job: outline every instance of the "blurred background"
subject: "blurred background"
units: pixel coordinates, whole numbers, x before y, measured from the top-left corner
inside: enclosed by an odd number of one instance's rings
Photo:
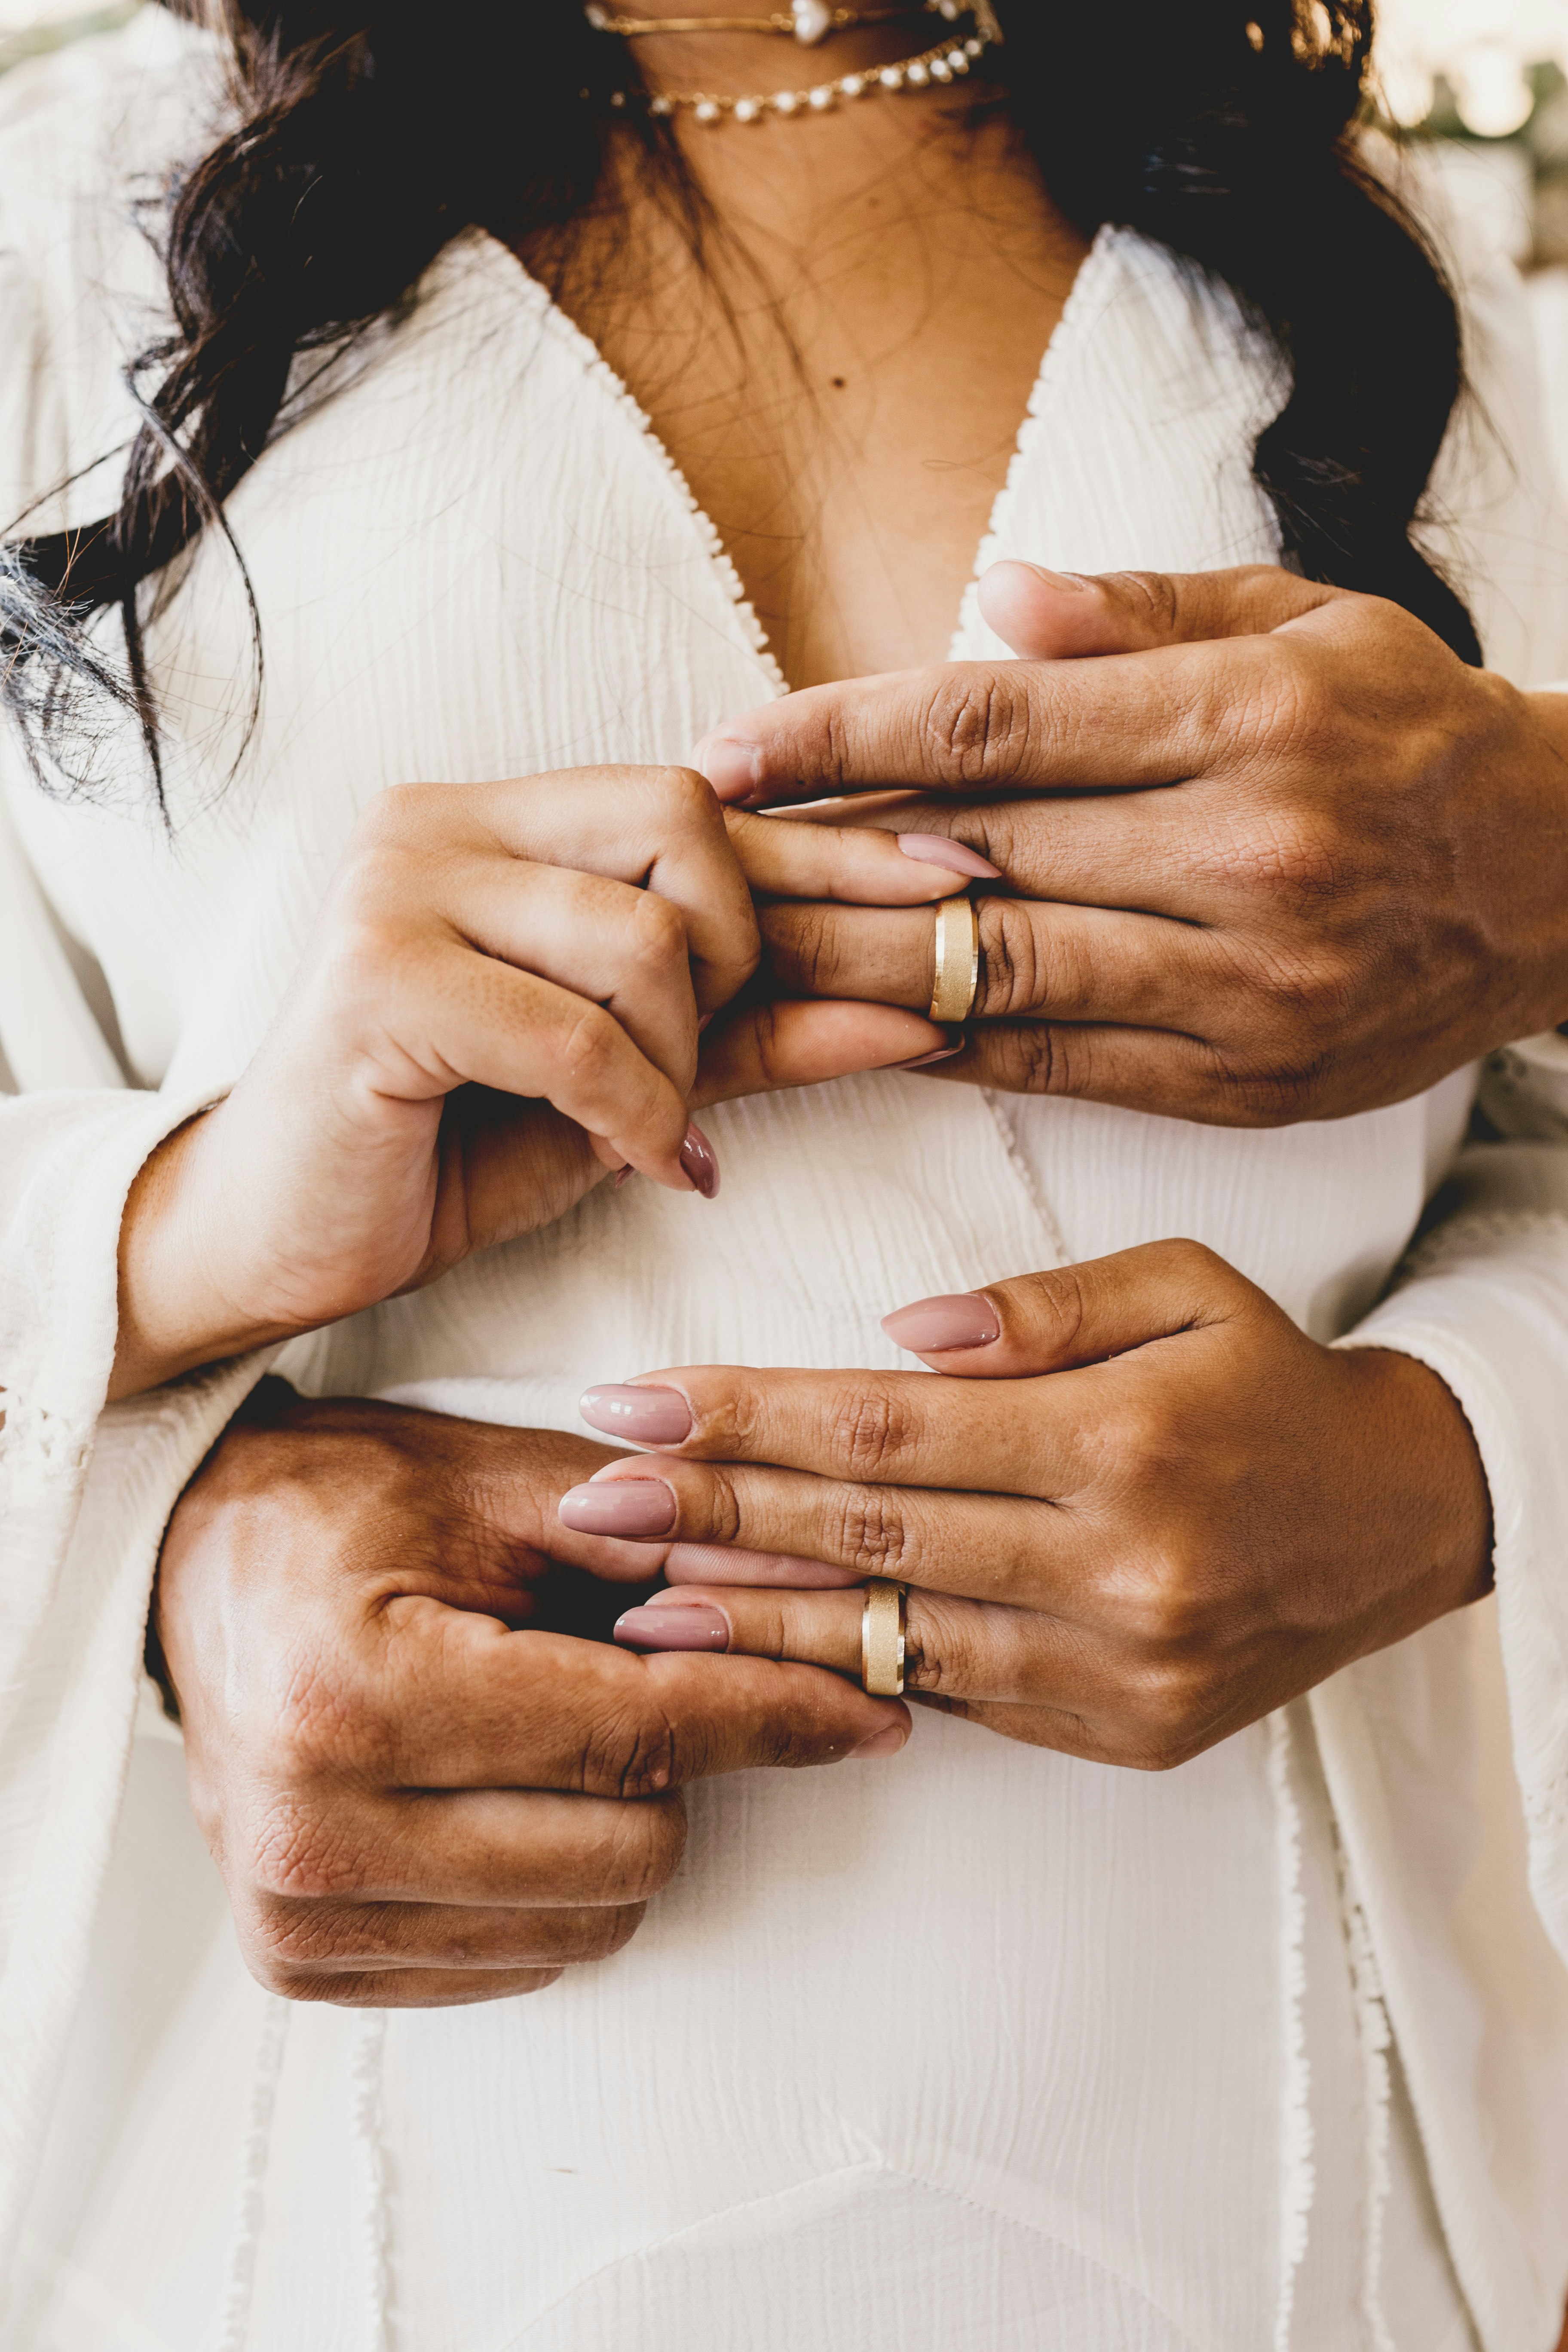
[[[1527,270],[1568,269],[1568,0],[1381,0],[1377,70],[1382,106],[1388,118],[1426,145],[1446,172],[1466,173],[1467,212],[1484,216],[1490,233]],[[138,0],[114,0],[95,8],[79,0],[0,0],[0,72],[26,57],[128,20]]]
[[[1377,79],[1386,116],[1424,142],[1438,143],[1442,167],[1468,174],[1469,213],[1483,212],[1491,234],[1528,269],[1568,268],[1568,0],[1381,0]],[[79,0],[0,0],[0,72],[26,57],[128,20],[138,0],[116,0],[94,8]]]
[[[1424,161],[1440,174],[1468,223],[1526,272],[1555,413],[1560,466],[1568,483],[1568,0],[1380,0],[1377,77],[1381,110],[1420,148]],[[137,0],[116,0],[94,8],[79,0],[0,0],[0,72],[30,55],[125,21],[136,11]]]

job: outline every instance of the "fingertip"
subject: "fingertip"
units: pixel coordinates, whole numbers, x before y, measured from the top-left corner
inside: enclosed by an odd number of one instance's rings
[[[913,833],[896,835],[898,847],[904,856],[918,864],[935,866],[959,878],[1004,880],[1003,870],[966,845],[945,836]]]
[[[865,1581],[861,1572],[799,1556],[761,1552],[732,1547],[680,1541],[671,1543],[663,1569],[669,1585],[739,1585],[801,1590],[840,1590],[858,1586]]]
[[[892,1724],[871,1735],[851,1749],[846,1760],[868,1760],[899,1753],[907,1745],[910,1735],[910,1727]]]
[[[722,730],[713,730],[698,744],[692,754],[691,765],[705,777],[721,804],[743,806],[760,795],[763,782],[763,760],[761,746],[748,738]]]
[[[1124,649],[1126,630],[1118,628],[1097,582],[1087,576],[1056,572],[1037,564],[1009,559],[995,563],[982,576],[977,592],[982,617],[1018,656],[1034,659],[1059,659]]]
[[[683,1593],[671,1592],[654,1596],[650,1601],[626,1612],[614,1622],[613,1637],[621,1645],[653,1654],[692,1652],[722,1653],[729,1649],[733,1633],[728,1613],[710,1601],[695,1600]]]
[[[679,1153],[679,1162],[693,1190],[710,1202],[718,1196],[721,1181],[719,1162],[711,1142],[696,1122],[691,1121]]]
[[[1001,1335],[1001,1319],[992,1300],[983,1293],[937,1295],[894,1310],[881,1318],[881,1329],[899,1347],[922,1356],[942,1355],[994,1346]]]

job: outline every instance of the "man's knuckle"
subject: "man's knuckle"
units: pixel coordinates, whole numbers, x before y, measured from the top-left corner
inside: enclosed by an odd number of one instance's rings
[[[1160,635],[1169,635],[1177,623],[1178,601],[1174,584],[1168,575],[1154,572],[1130,571],[1110,574],[1109,584],[1121,589],[1133,610]]]
[[[1225,1063],[1216,1073],[1216,1085],[1225,1094],[1234,1124],[1267,1129],[1297,1124],[1312,1115],[1318,1089],[1332,1058],[1325,1052],[1289,1067],[1275,1063],[1261,1068],[1238,1068]]]
[[[686,1816],[682,1805],[648,1802],[620,1807],[612,1828],[597,1889],[601,1900],[619,1905],[642,1906],[667,1885],[679,1865],[686,1843]]]
[[[557,1955],[576,1965],[599,1963],[615,1956],[631,1940],[643,1918],[646,1906],[638,1902],[586,1911],[570,1931],[565,1950]]]
[[[1046,997],[1040,938],[1030,902],[1008,898],[988,898],[980,902],[982,966],[982,1001],[986,1017],[1025,1016],[1039,1009]]]
[[[1014,771],[1029,735],[1027,705],[1009,674],[978,665],[957,665],[944,672],[930,694],[922,718],[922,730],[933,757],[936,772],[945,781],[972,785],[1005,780]]]
[[[367,1972],[296,1969],[273,1964],[265,1955],[242,1945],[242,1956],[251,1975],[264,1989],[278,1998],[298,2004],[357,2008],[382,2004],[390,1978],[386,1971]]]
[[[1277,635],[1257,643],[1249,675],[1241,684],[1241,706],[1246,715],[1240,740],[1247,749],[1278,759],[1321,756],[1326,738],[1334,733],[1340,705],[1320,652]]]
[[[849,1477],[873,1477],[902,1465],[910,1449],[912,1434],[911,1414],[893,1386],[873,1383],[851,1390],[833,1410],[828,1437],[831,1457]]]
[[[1007,1090],[1029,1096],[1051,1096],[1066,1092],[1067,1058],[1060,1034],[1055,1025],[1046,1021],[1025,1020],[1007,1031],[1003,1072]]]
[[[953,1604],[939,1595],[921,1595],[912,1600],[906,1612],[905,1686],[923,1692],[972,1693],[983,1689],[987,1681],[988,1648],[971,1604]]]
[[[912,1546],[912,1531],[896,1496],[887,1489],[871,1486],[847,1487],[838,1500],[835,1535],[838,1557],[846,1566],[868,1576],[900,1577],[905,1573]]]
[[[374,1906],[346,1906],[339,1902],[281,1896],[273,1892],[255,1906],[249,1929],[253,1950],[264,1955],[274,1972],[310,1971],[365,1958],[376,1942]]]
[[[356,1778],[374,1769],[382,1759],[385,1728],[367,1690],[342,1660],[324,1660],[310,1654],[295,1661],[280,1692],[269,1695],[271,1719],[264,1740],[269,1769],[283,1785],[300,1787],[324,1776]]]
[[[582,1786],[587,1790],[632,1800],[658,1795],[670,1788],[678,1778],[679,1743],[675,1723],[660,1706],[651,1685],[638,1692],[636,1699],[610,1705],[584,1726],[581,1764]]]
[[[835,908],[824,907],[785,911],[786,929],[782,941],[775,939],[774,968],[790,986],[809,996],[832,996],[839,993],[846,973],[853,982],[853,955],[847,966],[844,929]]]
[[[358,1891],[365,1879],[365,1860],[360,1840],[341,1809],[289,1796],[276,1799],[250,1828],[242,1844],[247,1879],[260,1895],[282,1898],[339,1897]]]

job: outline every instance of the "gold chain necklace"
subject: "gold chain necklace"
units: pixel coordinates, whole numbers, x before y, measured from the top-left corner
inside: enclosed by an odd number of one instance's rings
[[[793,0],[792,13],[756,17],[740,16],[642,18],[618,14],[594,2],[584,11],[592,28],[629,39],[657,35],[746,31],[783,35],[805,45],[814,45],[834,32],[901,20],[919,13],[942,13],[940,0],[908,0],[908,5],[858,10],[827,5],[827,0]],[[951,13],[955,18],[961,12],[955,5]]]
[[[784,117],[831,111],[842,98],[852,100],[884,91],[921,90],[966,77],[975,61],[1004,38],[990,0],[921,0],[923,12],[937,15],[952,25],[966,16],[973,19],[973,30],[963,40],[952,35],[912,56],[806,86],[737,96],[702,91],[660,91],[640,100],[651,116],[667,117],[689,110],[699,122],[713,128],[730,118],[743,124],[755,123],[770,114]],[[798,41],[813,45],[830,31],[914,11],[862,12],[828,9],[825,0],[793,0],[790,19],[621,19],[591,0],[584,13],[594,29],[627,37],[678,31],[764,30],[791,33]],[[624,110],[634,101],[632,94],[618,89],[609,93],[612,109]]]

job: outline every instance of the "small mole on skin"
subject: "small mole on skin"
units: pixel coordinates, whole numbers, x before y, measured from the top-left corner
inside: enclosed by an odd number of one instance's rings
[[[845,388],[847,381],[843,376],[836,376],[831,380],[834,388]]]

